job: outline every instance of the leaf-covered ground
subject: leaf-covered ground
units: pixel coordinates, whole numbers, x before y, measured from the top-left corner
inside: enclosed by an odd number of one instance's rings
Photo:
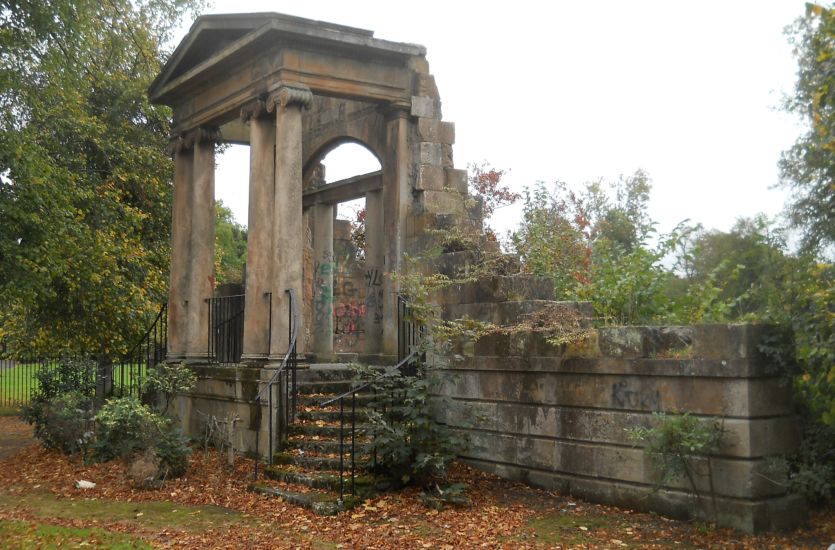
[[[835,509],[813,514],[807,526],[790,533],[754,536],[598,505],[512,483],[456,465],[454,479],[470,484],[471,507],[430,510],[423,506],[417,490],[382,495],[336,517],[320,517],[292,505],[248,492],[253,463],[241,459],[230,473],[216,454],[193,453],[188,476],[167,482],[160,490],[135,490],[125,478],[123,463],[85,465],[32,443],[0,461],[0,546],[13,548],[42,547],[142,547],[143,542],[155,547],[200,548],[438,548],[448,550],[462,548],[701,548],[711,547],[764,548],[771,547],[826,548],[835,541]],[[0,451],[6,446],[6,435],[26,429],[14,418],[0,418]],[[82,479],[97,483],[95,489],[76,490],[75,481]]]

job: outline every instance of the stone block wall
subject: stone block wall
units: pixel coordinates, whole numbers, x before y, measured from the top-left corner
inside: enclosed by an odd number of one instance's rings
[[[254,399],[274,374],[275,368],[255,368],[243,366],[218,366],[195,364],[189,366],[198,378],[194,391],[179,395],[172,401],[174,418],[180,419],[181,427],[187,435],[201,442],[205,431],[207,421],[212,417],[219,421],[237,418],[233,440],[230,445],[237,451],[243,453],[256,451],[256,434],[258,438],[258,451],[261,456],[268,457],[268,444],[269,440],[266,397],[260,406],[254,403]]]
[[[719,418],[725,430],[722,447],[712,463],[720,524],[750,531],[791,526],[803,520],[803,501],[788,494],[768,468],[768,456],[792,451],[799,442],[790,400],[790,389],[766,372],[766,360],[756,351],[762,329],[751,325],[709,325],[685,327],[616,327],[595,329],[585,341],[565,346],[552,346],[539,334],[489,335],[473,343],[458,345],[435,373],[438,393],[444,406],[437,407],[439,419],[467,435],[471,445],[463,458],[475,466],[504,477],[602,502],[684,518],[711,518],[707,475],[697,478],[704,502],[697,502],[685,479],[656,490],[661,479],[653,462],[629,436],[627,429],[657,424],[653,411],[690,412],[704,419]],[[533,280],[525,284],[507,281],[474,283],[438,297],[448,318],[468,317],[506,324],[541,306],[544,290]],[[491,303],[482,301],[491,284],[496,287]],[[698,471],[706,471],[706,464],[694,464]],[[589,305],[577,304],[581,312]]]

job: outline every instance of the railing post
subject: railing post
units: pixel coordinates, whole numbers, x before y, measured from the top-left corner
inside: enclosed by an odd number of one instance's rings
[[[355,427],[356,405],[356,395],[355,391],[352,395],[351,426],[351,494],[355,495],[355,433],[356,425]]]
[[[339,402],[340,404],[340,421],[339,444],[339,466],[340,488],[340,504],[344,499],[344,398],[340,398]]]

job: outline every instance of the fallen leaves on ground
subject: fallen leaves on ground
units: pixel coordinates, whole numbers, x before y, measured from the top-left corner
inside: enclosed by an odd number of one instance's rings
[[[438,548],[447,550],[463,548],[583,548],[719,547],[758,548],[772,547],[825,548],[835,541],[835,510],[815,513],[807,526],[790,533],[751,536],[728,529],[710,529],[703,526],[607,506],[597,505],[502,480],[458,464],[451,471],[452,481],[468,483],[472,507],[430,510],[423,506],[418,489],[379,495],[336,517],[322,517],[277,499],[248,492],[254,463],[240,458],[230,472],[223,457],[197,450],[191,455],[189,472],[183,478],[167,481],[157,490],[135,490],[124,474],[125,465],[119,461],[89,465],[33,444],[0,462],[0,488],[16,496],[16,506],[0,506],[0,518],[44,522],[71,527],[100,527],[111,531],[138,534],[156,546],[186,548],[308,548],[315,547],[385,549]],[[168,501],[188,505],[219,505],[242,513],[244,520],[235,526],[187,533],[172,520],[170,528],[151,532],[139,522],[103,522],[39,517],[35,509],[27,508],[26,495],[46,489],[58,497],[83,503],[86,498],[128,502]],[[83,490],[75,488],[75,481],[82,479],[96,482],[96,488]]]

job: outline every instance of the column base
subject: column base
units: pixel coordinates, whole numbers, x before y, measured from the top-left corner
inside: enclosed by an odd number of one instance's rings
[[[260,368],[266,365],[269,360],[268,356],[264,354],[243,354],[240,359],[240,363],[246,366]]]
[[[181,362],[185,362],[187,364],[205,364],[209,363],[209,358],[208,354],[203,354],[185,353],[180,359]]]

